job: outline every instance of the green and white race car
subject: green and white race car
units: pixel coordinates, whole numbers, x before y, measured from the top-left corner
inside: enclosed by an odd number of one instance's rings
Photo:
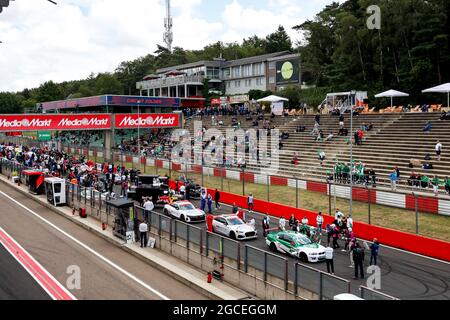
[[[325,260],[325,247],[317,243],[313,243],[306,235],[298,233],[294,231],[282,231],[284,232],[279,232],[267,234],[266,243],[272,251],[286,253],[303,261],[308,262],[317,262]]]

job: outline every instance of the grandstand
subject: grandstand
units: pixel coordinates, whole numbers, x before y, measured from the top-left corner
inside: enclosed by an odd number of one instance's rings
[[[432,177],[437,174],[441,179],[448,175],[448,168],[450,168],[450,158],[445,147],[450,145],[450,127],[449,122],[439,120],[440,114],[436,113],[373,113],[363,114],[353,118],[353,124],[354,130],[359,129],[362,125],[372,123],[374,129],[365,133],[362,146],[353,146],[353,161],[362,161],[366,168],[374,168],[380,185],[389,185],[389,174],[395,167],[399,168],[402,174],[401,179],[407,179],[412,171]],[[350,162],[349,142],[350,136],[344,137],[337,136],[339,129],[339,117],[328,115],[321,115],[321,127],[326,137],[331,131],[334,135],[333,141],[324,142],[316,142],[316,137],[310,134],[313,128],[315,115],[305,115],[298,117],[277,117],[272,119],[265,117],[281,132],[289,132],[289,139],[282,141],[284,145],[280,153],[280,168],[284,168],[278,175],[325,181],[327,176],[327,171],[332,173],[336,159],[341,162]],[[223,126],[213,126],[224,133],[230,126],[233,117],[241,122],[241,128],[245,130],[252,127],[252,121],[247,121],[245,116],[218,116],[223,122]],[[433,170],[425,170],[418,166],[411,168],[407,167],[411,159],[418,159],[422,164],[427,153],[431,155]],[[444,145],[444,151],[440,163],[436,159],[434,149],[437,139]],[[318,150],[326,152],[327,159],[321,167],[318,157]],[[431,133],[423,133],[422,129],[429,120],[433,126]],[[212,127],[211,117],[203,117],[203,125],[208,129]],[[195,137],[194,123],[191,119],[187,124],[186,128]],[[344,128],[350,129],[350,114],[345,114]],[[299,165],[295,166],[291,163],[295,151],[299,156]],[[304,133],[295,132],[298,125],[305,125],[306,129]],[[247,170],[265,170],[261,167],[249,164]]]

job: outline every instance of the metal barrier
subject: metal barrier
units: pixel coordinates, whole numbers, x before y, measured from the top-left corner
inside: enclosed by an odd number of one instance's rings
[[[295,273],[294,290],[297,295],[299,287],[303,288],[318,295],[319,300],[332,300],[334,296],[344,293],[351,293],[350,281],[321,271],[316,269],[299,263],[295,263]]]
[[[360,286],[360,295],[362,299],[367,300],[399,300],[399,299],[394,297],[370,288],[364,286]]]

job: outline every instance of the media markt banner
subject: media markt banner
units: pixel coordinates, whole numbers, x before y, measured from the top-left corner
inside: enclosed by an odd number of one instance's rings
[[[38,140],[41,141],[50,141],[52,139],[52,135],[51,132],[47,131],[41,131],[43,132],[38,132]]]

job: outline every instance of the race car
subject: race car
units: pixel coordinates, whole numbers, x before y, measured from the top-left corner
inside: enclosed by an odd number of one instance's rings
[[[97,191],[93,191],[92,194],[93,195],[95,200],[99,200],[99,198],[103,201],[108,199],[109,194],[110,193],[106,192],[101,193]],[[91,189],[83,189],[81,192],[81,197],[86,199],[89,200],[91,199]]]
[[[195,222],[205,222],[206,218],[205,212],[201,210],[196,208],[191,202],[187,201],[179,201],[164,205],[163,211],[165,215],[173,217],[182,221],[190,223]]]
[[[213,232],[229,237],[234,240],[242,240],[257,239],[257,231],[254,225],[247,224],[241,219],[237,215],[231,214],[229,215],[222,215],[214,217],[212,225]]]
[[[292,231],[284,231],[282,232],[270,233],[267,235],[266,242],[267,245],[272,251],[277,252],[285,253],[298,258],[302,261],[307,262],[317,262],[325,260],[325,247],[317,243],[313,243],[306,235]]]

